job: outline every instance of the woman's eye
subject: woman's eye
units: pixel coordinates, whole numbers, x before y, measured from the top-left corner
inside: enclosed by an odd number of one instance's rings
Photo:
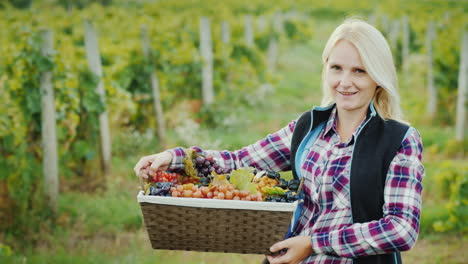
[[[358,73],[366,73],[366,71],[362,69],[356,69],[355,71]]]
[[[336,70],[340,70],[341,68],[341,67],[337,65],[333,65],[332,64],[331,69]]]

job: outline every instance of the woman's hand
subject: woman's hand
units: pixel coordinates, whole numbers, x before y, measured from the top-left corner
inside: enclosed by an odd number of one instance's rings
[[[159,153],[148,156],[143,157],[139,160],[134,168],[134,170],[137,176],[143,179],[147,179],[150,175],[157,171],[161,171],[166,170],[169,166],[173,158],[173,154],[167,151],[163,152]]]
[[[294,264],[299,263],[313,253],[311,242],[311,236],[297,236],[284,240],[273,245],[270,249],[271,252],[275,252],[279,251],[283,249],[287,249],[287,253],[277,255],[277,256],[268,255],[267,258],[270,264],[284,264],[282,263]]]

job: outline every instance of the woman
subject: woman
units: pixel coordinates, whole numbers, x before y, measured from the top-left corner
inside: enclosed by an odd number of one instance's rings
[[[290,237],[271,246],[270,251],[282,253],[267,256],[269,263],[401,263],[399,252],[409,250],[415,243],[418,235],[421,203],[422,180],[424,175],[424,168],[421,162],[422,144],[419,132],[402,121],[398,95],[397,76],[390,49],[385,39],[377,29],[363,21],[356,19],[348,19],[333,32],[324,49],[322,82],[323,94],[322,107],[308,111],[282,129],[253,144],[236,151],[206,151],[196,148],[198,152],[211,153],[219,162],[222,167],[233,169],[245,166],[251,166],[266,170],[284,171],[292,170],[295,177],[304,179],[302,210],[298,210]],[[183,148],[178,148],[142,158],[135,167],[136,175],[146,177],[142,172],[149,167],[152,171],[183,168],[182,160],[185,154]]]

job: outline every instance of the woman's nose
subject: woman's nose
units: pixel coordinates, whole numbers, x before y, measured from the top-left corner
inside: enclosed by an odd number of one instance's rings
[[[339,77],[341,77],[340,80],[340,85],[344,87],[348,87],[352,86],[353,82],[352,81],[352,77],[350,73],[344,73]]]

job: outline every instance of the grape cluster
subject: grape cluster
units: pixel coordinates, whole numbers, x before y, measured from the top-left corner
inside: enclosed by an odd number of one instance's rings
[[[265,201],[270,202],[284,202],[291,203],[296,201],[299,199],[299,195],[296,194],[290,191],[287,191],[287,192],[280,196],[267,196],[265,197]]]
[[[228,169],[224,169],[220,167],[218,163],[216,162],[211,154],[209,154],[204,157],[205,156],[197,156],[194,160],[195,168],[200,179],[200,181],[201,185],[206,186],[210,183],[211,177],[211,173],[214,172],[218,174],[226,174],[230,171]]]
[[[172,197],[197,198],[199,198],[229,200],[258,201],[263,201],[263,198],[261,194],[251,194],[250,191],[242,191],[237,189],[231,184],[214,186],[210,187],[203,186],[199,186],[192,184],[184,184],[182,185],[176,185],[171,188],[171,193]]]
[[[300,184],[300,181],[296,179],[291,179],[288,183],[288,187],[287,187],[290,191],[297,192]]]
[[[160,196],[171,196],[171,191],[172,183],[170,182],[157,182],[155,186],[153,185],[152,184],[149,188],[149,195]]]
[[[178,182],[179,174],[175,173],[168,172],[162,171],[157,171],[151,176],[150,181],[151,182],[170,182],[174,184],[175,184]]]

